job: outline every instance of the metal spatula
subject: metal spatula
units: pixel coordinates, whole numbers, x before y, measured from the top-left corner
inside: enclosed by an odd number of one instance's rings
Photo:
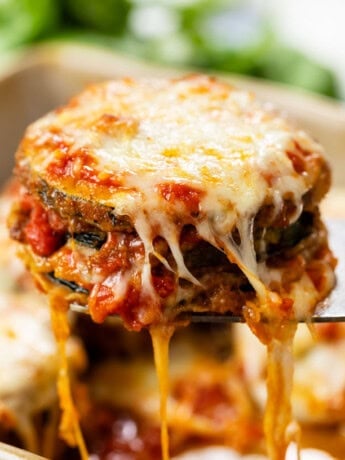
[[[329,232],[330,245],[338,260],[338,264],[336,270],[337,282],[335,287],[328,298],[327,298],[318,305],[313,316],[309,320],[313,322],[345,322],[345,220],[331,220],[326,222]],[[221,323],[225,321],[230,322],[244,322],[243,316],[235,316],[230,314],[214,314],[192,313],[192,322],[213,322]]]
[[[317,307],[313,316],[308,318],[308,321],[315,322],[345,322],[345,220],[331,220],[326,222],[329,232],[330,245],[338,260],[338,264],[336,269],[337,283],[330,296],[320,303]],[[230,313],[221,314],[213,313],[198,313],[193,312],[186,313],[186,317],[193,322],[213,323],[234,322],[244,322],[244,318],[239,315],[234,315]],[[87,307],[72,303],[71,308],[75,312],[88,314]],[[305,319],[299,322],[305,322]],[[112,315],[113,318],[118,316]]]

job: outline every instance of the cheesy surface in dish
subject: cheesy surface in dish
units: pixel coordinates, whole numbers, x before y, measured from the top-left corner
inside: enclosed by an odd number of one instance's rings
[[[210,447],[189,452],[175,458],[174,460],[210,460],[208,459],[217,460],[267,460],[267,457],[257,454],[253,454],[241,456],[233,450],[218,446]],[[297,452],[290,449],[287,454],[286,460],[335,460],[333,457],[322,451],[315,449],[302,449],[299,456],[298,456]]]
[[[226,325],[191,325],[191,327],[179,329],[173,337],[170,348],[170,390],[168,402],[168,418],[170,434],[170,454],[173,459],[205,458],[209,460],[225,459],[266,460],[262,429],[262,412],[258,410],[257,401],[252,392],[253,388],[243,376],[243,362],[233,350],[233,336]],[[159,432],[159,397],[149,335],[146,330],[137,333],[125,331],[120,325],[108,322],[101,325],[94,324],[85,316],[79,319],[76,333],[84,342],[89,355],[90,368],[86,380],[87,392],[79,401],[81,425],[92,460],[108,460],[112,455],[121,460],[161,460]],[[344,448],[342,432],[320,426],[319,432],[313,432],[314,438],[302,436],[301,458],[307,460],[343,458]],[[290,446],[285,460],[297,460],[296,446]],[[68,455],[58,456],[58,460],[71,459]],[[255,357],[255,347],[251,352]]]
[[[314,324],[310,331],[306,325],[299,325],[294,342],[295,365],[294,370],[294,387],[292,397],[294,412],[298,420],[306,424],[322,426],[335,426],[345,421],[345,370],[343,364],[345,357],[345,325],[341,323],[330,323],[328,324]],[[261,343],[243,327],[235,326],[234,332],[236,353],[243,364],[244,377],[256,401],[263,407],[265,399],[265,371],[266,361],[265,350]]]
[[[317,302],[325,297],[333,286],[335,261],[328,247],[327,233],[319,215],[319,202],[329,189],[330,171],[323,149],[307,135],[258,103],[253,95],[206,76],[193,76],[172,80],[139,80],[125,79],[92,86],[65,105],[29,126],[17,152],[16,171],[24,187],[21,198],[14,207],[10,217],[11,236],[23,244],[22,255],[42,289],[49,293],[59,346],[63,353],[67,328],[62,316],[72,302],[86,306],[94,321],[101,322],[110,314],[119,314],[129,329],[136,330],[149,327],[153,341],[155,362],[160,382],[163,458],[168,459],[167,437],[168,344],[176,325],[191,312],[241,313],[250,327],[268,349],[268,393],[265,429],[269,456],[274,460],[282,460],[290,440],[297,438],[297,430],[291,422],[292,341],[296,326],[294,320],[311,316]],[[64,391],[66,406],[70,407],[69,391]],[[77,439],[81,435],[73,422]],[[76,420],[67,415],[64,420]]]
[[[55,442],[55,430],[49,434],[46,426],[55,426],[58,407],[58,401],[56,389],[56,381],[59,369],[59,362],[56,351],[56,344],[51,329],[49,312],[45,297],[37,292],[23,264],[16,256],[16,245],[8,237],[6,218],[11,205],[18,194],[18,184],[10,183],[0,195],[0,311],[1,318],[0,327],[0,440],[4,442],[12,442],[33,452],[49,455]],[[85,354],[78,340],[70,337],[67,344],[67,354],[72,374],[79,372],[85,365]]]

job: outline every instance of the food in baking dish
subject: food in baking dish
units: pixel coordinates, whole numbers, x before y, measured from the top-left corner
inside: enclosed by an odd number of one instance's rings
[[[175,458],[175,460],[207,460],[211,459],[218,460],[267,460],[266,456],[258,454],[251,454],[242,456],[233,450],[219,446],[214,446],[206,448],[193,450]],[[287,453],[286,460],[297,460],[298,458],[301,460],[334,460],[334,458],[322,451],[315,449],[301,449],[299,458],[296,449],[290,449]]]
[[[137,82],[129,79],[93,86],[64,106],[29,126],[17,154],[17,173],[27,189],[10,224],[12,236],[23,242],[36,274],[47,288],[59,283],[66,285],[66,294],[82,304],[87,303],[93,318],[99,322],[112,313],[120,313],[129,328],[136,329],[161,321],[163,314],[171,319],[182,309],[241,311],[245,305],[259,316],[272,316],[272,308],[265,298],[269,289],[280,294],[283,300],[279,307],[288,315],[305,316],[333,285],[332,270],[325,231],[318,214],[318,203],[328,189],[330,178],[329,167],[320,146],[304,133],[296,129],[275,114],[264,110],[251,95],[209,78],[198,76],[171,81],[159,80]],[[260,297],[260,307],[253,307],[256,297]]]
[[[170,344],[170,388],[168,404],[168,415],[170,434],[170,454],[175,459],[198,455],[213,460],[220,458],[252,458],[255,452],[259,459],[264,459],[264,438],[262,428],[262,412],[258,407],[258,401],[252,392],[256,382],[250,383],[243,377],[243,367],[247,364],[234,352],[233,335],[226,326],[194,325],[177,331]],[[105,460],[112,454],[127,456],[136,460],[161,459],[159,432],[160,421],[159,412],[159,398],[149,334],[144,331],[140,333],[126,332],[119,326],[110,325],[96,326],[85,318],[79,325],[78,335],[83,338],[93,362],[88,377],[88,402],[82,405],[87,409],[80,412],[82,428],[90,451],[96,460]],[[304,455],[308,452],[316,454],[315,448],[330,452],[325,458],[329,458],[330,454],[341,456],[345,449],[341,434],[341,424],[333,425],[329,429],[321,425],[311,433],[309,425],[302,421],[302,444]],[[296,448],[291,445],[287,459],[296,459]],[[250,351],[255,357],[255,349]],[[304,430],[308,429],[307,437]]]
[[[330,323],[328,324],[315,324],[311,326],[299,325],[294,342],[294,352],[295,360],[294,371],[293,406],[295,417],[304,424],[325,427],[334,427],[345,422],[345,369],[342,364],[345,358],[345,325],[341,323]],[[266,363],[264,346],[244,328],[236,325],[233,330],[235,349],[243,366],[243,376],[254,398],[260,407],[264,407],[265,397],[265,369]]]
[[[209,77],[193,76],[172,80],[139,80],[125,79],[92,86],[67,104],[34,123],[28,129],[17,151],[16,172],[23,185],[22,195],[10,215],[11,236],[22,243],[22,255],[41,288],[49,293],[56,334],[62,355],[67,328],[63,313],[73,301],[86,306],[95,322],[101,322],[110,314],[119,314],[129,329],[138,330],[148,326],[152,336],[162,398],[161,402],[163,458],[168,459],[166,413],[168,342],[181,316],[193,311],[242,314],[252,331],[268,346],[268,395],[265,428],[269,456],[277,460],[282,458],[291,439],[297,438],[297,431],[291,423],[290,397],[292,369],[291,345],[295,329],[294,319],[309,317],[319,300],[325,297],[334,284],[335,259],[328,247],[327,233],[320,218],[319,203],[329,188],[330,170],[322,148],[307,135],[258,103],[252,95]],[[73,428],[75,434],[71,439],[80,443],[80,432],[72,410],[65,412],[65,432]],[[71,408],[71,397],[64,385],[64,408]]]
[[[0,329],[0,441],[13,443],[34,452],[43,452],[47,455],[51,454],[55,443],[58,401],[56,389],[56,381],[59,370],[59,361],[56,351],[56,344],[51,329],[49,313],[45,298],[35,290],[32,281],[21,262],[15,255],[15,243],[9,239],[6,224],[6,220],[9,209],[18,191],[18,184],[10,183],[0,196],[0,312],[1,316]],[[72,376],[77,374],[85,368],[85,353],[78,339],[69,337],[67,345],[67,355]]]

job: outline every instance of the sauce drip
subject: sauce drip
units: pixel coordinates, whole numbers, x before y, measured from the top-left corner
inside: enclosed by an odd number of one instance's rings
[[[162,460],[169,460],[169,440],[168,429],[167,404],[169,389],[169,346],[170,340],[174,332],[175,328],[172,324],[159,324],[150,327],[150,333],[152,341],[154,356],[154,360],[159,384],[160,400],[161,437],[162,455]]]

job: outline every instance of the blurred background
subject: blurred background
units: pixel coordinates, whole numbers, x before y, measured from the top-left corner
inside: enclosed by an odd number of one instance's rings
[[[88,42],[162,64],[239,73],[281,82],[339,99],[345,99],[345,0],[149,0],[0,0],[0,71],[2,59],[22,48],[40,42],[55,40]]]

